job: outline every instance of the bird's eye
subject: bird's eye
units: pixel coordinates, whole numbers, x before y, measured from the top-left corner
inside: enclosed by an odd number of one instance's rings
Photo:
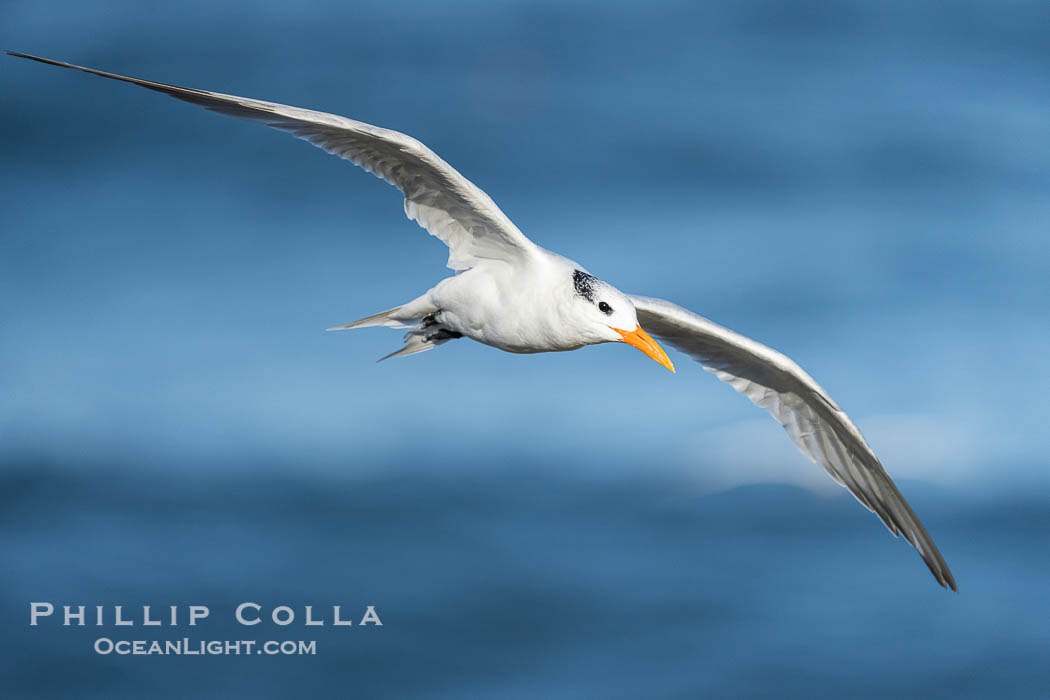
[[[607,302],[601,301],[598,305],[599,310],[605,314],[608,315],[612,314],[613,310],[611,306]]]

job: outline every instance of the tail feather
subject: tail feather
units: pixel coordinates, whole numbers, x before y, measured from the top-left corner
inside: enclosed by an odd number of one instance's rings
[[[393,352],[378,359],[377,363],[393,358],[411,355],[427,351],[437,346],[441,341],[436,342],[429,340],[423,336],[415,333],[410,332],[406,334],[404,347]]]
[[[408,318],[399,318],[397,313],[403,310],[405,306],[400,306],[353,322],[328,328],[325,331],[334,331],[365,327],[381,326],[396,327],[403,327],[418,319]]]
[[[404,338],[404,347],[382,358],[378,362],[395,357],[411,355],[429,350],[450,340],[462,337],[461,333],[441,327],[436,321],[428,317],[422,323],[408,331]]]
[[[330,331],[379,326],[409,328],[404,337],[404,346],[396,351],[380,358],[380,362],[390,358],[410,355],[426,351],[455,338],[463,337],[459,332],[443,327],[437,317],[438,310],[425,295],[409,303],[356,321],[326,329]]]

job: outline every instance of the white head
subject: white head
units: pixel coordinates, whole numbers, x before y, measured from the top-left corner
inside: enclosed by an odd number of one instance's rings
[[[639,325],[635,307],[627,296],[611,285],[579,269],[575,269],[572,274],[573,284],[573,312],[575,324],[590,344],[606,342],[625,342],[637,348],[673,372],[674,366],[663,350]]]

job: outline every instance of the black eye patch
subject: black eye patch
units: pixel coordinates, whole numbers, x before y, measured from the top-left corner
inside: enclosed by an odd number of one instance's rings
[[[603,301],[598,303],[598,309],[607,315],[612,315],[613,311],[612,307],[606,302]]]
[[[589,301],[593,301],[593,292],[598,280],[589,274],[577,269],[573,274],[573,280],[575,289],[578,294]]]

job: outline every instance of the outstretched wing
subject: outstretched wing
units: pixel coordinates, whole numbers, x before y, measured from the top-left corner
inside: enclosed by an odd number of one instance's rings
[[[336,115],[208,91],[181,87],[129,77],[21,53],[7,52],[11,55],[135,84],[223,114],[255,121],[290,133],[363,168],[400,189],[405,196],[405,213],[450,248],[448,267],[457,270],[468,269],[486,258],[519,264],[534,255],[539,248],[524,236],[487,195],[419,141],[402,133],[374,126]]]
[[[845,487],[867,508],[875,513],[895,536],[901,533],[915,547],[940,584],[957,591],[955,581],[946,563],[932,540],[852,421],[814,380],[787,356],[667,301],[644,297],[630,296],[636,307],[639,324],[649,333],[699,361],[706,369],[766,410],[783,426],[800,450],[813,461],[820,463],[832,478]]]

